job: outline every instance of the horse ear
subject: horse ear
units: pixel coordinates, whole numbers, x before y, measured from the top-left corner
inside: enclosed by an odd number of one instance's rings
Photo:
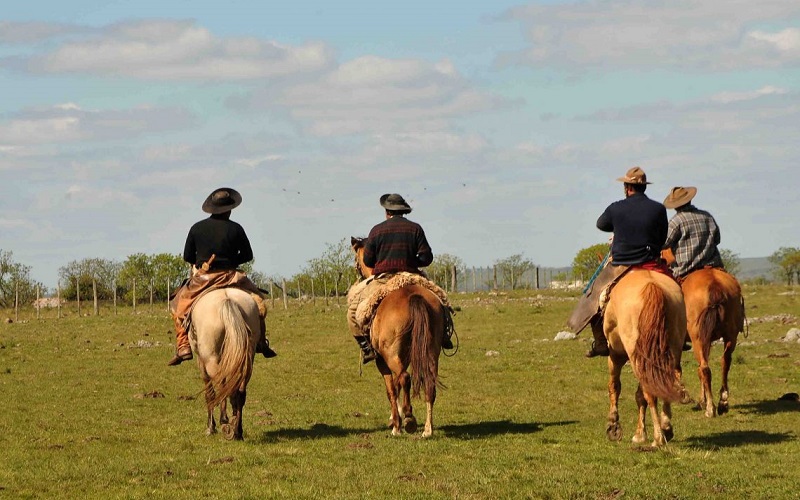
[[[351,235],[351,246],[354,250],[355,249],[361,248],[364,244],[364,239],[362,238],[352,237]]]

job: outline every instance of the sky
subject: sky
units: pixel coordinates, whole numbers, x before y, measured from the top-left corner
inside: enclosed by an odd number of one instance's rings
[[[244,198],[231,217],[244,226],[255,252],[254,268],[268,275],[291,277],[333,243],[365,234],[384,217],[378,197],[396,191],[415,209],[408,217],[422,225],[435,254],[453,254],[470,266],[484,266],[517,253],[546,268],[568,266],[580,249],[608,240],[594,225],[604,207],[624,196],[618,178],[634,165],[643,168],[649,179],[648,196],[661,202],[673,186],[697,186],[696,205],[713,213],[722,231],[722,247],[742,257],[764,257],[785,246],[800,247],[800,3],[795,0],[627,0],[510,2],[318,0],[271,1],[33,0],[4,4],[0,24],[0,248],[31,269],[31,278],[55,288],[60,266],[89,257],[123,261],[131,254],[181,253],[189,226],[206,216],[199,207],[215,187],[234,187]]]

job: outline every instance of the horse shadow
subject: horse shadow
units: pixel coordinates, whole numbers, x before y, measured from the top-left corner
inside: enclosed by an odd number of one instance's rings
[[[700,436],[692,436],[686,439],[687,444],[704,449],[733,448],[745,445],[760,444],[765,445],[776,444],[795,440],[796,436],[792,433],[773,433],[757,430],[750,430],[746,431],[738,431],[724,432]]]
[[[385,430],[386,426],[372,429],[356,428],[349,428],[321,423],[316,423],[308,428],[288,428],[265,432],[260,435],[259,442],[264,443],[273,443],[282,440],[309,440],[333,437],[343,437],[366,434],[380,430]]]
[[[542,423],[531,422],[529,423],[519,423],[508,420],[500,420],[496,421],[491,421],[467,424],[453,425],[444,425],[435,429],[448,437],[465,440],[480,439],[498,435],[513,434],[531,434],[539,432],[548,427],[571,425],[577,424],[577,421],[566,421]]]
[[[763,415],[773,415],[786,412],[796,412],[800,411],[800,405],[797,401],[787,400],[763,400],[755,402],[741,405],[736,405],[736,410],[745,413]]]

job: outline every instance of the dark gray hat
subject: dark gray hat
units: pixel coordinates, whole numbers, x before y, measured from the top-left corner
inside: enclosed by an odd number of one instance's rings
[[[412,209],[400,194],[392,193],[394,194],[385,194],[380,197],[380,202],[381,206],[387,210],[398,211],[404,211],[408,213],[412,211]]]
[[[220,214],[232,210],[241,204],[242,198],[239,192],[231,188],[219,188],[215,190],[207,197],[202,206],[202,210],[207,213],[214,214]]]

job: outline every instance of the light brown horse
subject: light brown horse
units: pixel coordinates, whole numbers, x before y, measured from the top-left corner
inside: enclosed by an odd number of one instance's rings
[[[639,383],[636,393],[638,412],[637,429],[632,442],[642,443],[647,440],[645,417],[648,406],[653,422],[653,446],[663,445],[673,437],[671,402],[682,399],[682,392],[680,386],[680,361],[685,334],[686,314],[680,286],[671,278],[659,272],[635,269],[627,272],[613,288],[604,315],[604,331],[608,341],[610,352],[608,359],[610,411],[608,417],[607,435],[610,440],[619,441],[622,435],[617,406],[621,389],[620,374],[625,363],[630,359],[634,374]],[[663,410],[659,415],[657,399],[662,399]]]
[[[401,423],[406,432],[413,433],[418,429],[411,402],[411,396],[419,397],[420,390],[424,389],[427,413],[422,437],[427,438],[433,434],[433,407],[440,382],[438,378],[438,365],[447,312],[436,295],[426,288],[416,285],[409,285],[389,293],[380,303],[374,314],[370,337],[372,346],[378,355],[376,365],[383,377],[391,409],[390,426],[394,436],[401,435]],[[372,269],[363,264],[364,239],[350,238],[355,255],[356,267],[363,279],[373,275]],[[400,396],[401,391],[403,395],[401,405]]]
[[[260,324],[258,307],[249,293],[236,288],[224,288],[211,291],[197,299],[191,313],[190,343],[196,357],[205,388],[205,398],[208,415],[206,434],[210,435],[216,433],[216,423],[214,419],[214,408],[220,405],[220,422],[224,436],[228,439],[243,440],[242,412],[246,399],[246,388],[252,374],[255,346],[260,334]],[[226,401],[229,397],[232,409],[231,422],[228,422]]]

